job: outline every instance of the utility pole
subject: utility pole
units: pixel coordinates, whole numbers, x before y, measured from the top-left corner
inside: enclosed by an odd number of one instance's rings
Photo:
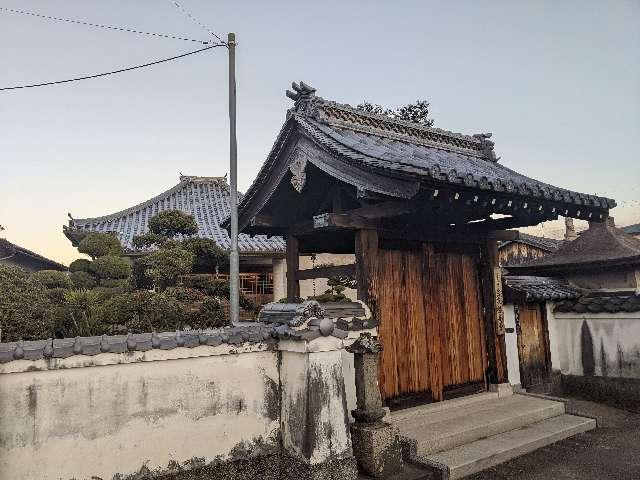
[[[237,177],[237,149],[236,126],[236,91],[235,68],[235,50],[236,44],[235,33],[229,33],[227,42],[229,54],[229,108],[230,130],[230,204],[231,214],[230,218],[231,228],[230,277],[230,319],[233,326],[239,321],[239,264],[238,241],[238,218]]]

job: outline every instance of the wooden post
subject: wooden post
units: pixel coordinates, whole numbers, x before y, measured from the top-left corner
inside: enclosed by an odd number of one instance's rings
[[[379,321],[377,309],[377,286],[378,234],[376,230],[367,229],[357,231],[355,237],[356,274],[357,286],[357,298],[367,304],[371,310],[373,316]]]
[[[488,361],[488,381],[493,384],[506,383],[508,379],[505,339],[504,321],[500,322],[503,314],[502,290],[501,279],[497,269],[499,268],[498,260],[499,256],[496,240],[489,240],[481,249],[481,255],[482,259],[481,272],[486,342]]]
[[[299,268],[299,251],[297,238],[290,234],[286,238],[286,257],[287,279],[287,298],[289,302],[295,301],[296,299],[300,297],[300,287],[296,275]]]

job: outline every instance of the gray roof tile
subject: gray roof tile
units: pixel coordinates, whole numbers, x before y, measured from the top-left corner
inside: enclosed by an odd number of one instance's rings
[[[566,280],[562,279],[536,276],[520,276],[504,275],[503,280],[505,287],[505,295],[509,290],[524,294],[527,301],[544,300],[559,300],[577,298],[581,296],[581,290],[569,284]]]
[[[167,210],[180,210],[194,216],[198,227],[197,236],[214,240],[220,247],[226,249],[230,249],[230,238],[228,232],[220,226],[222,220],[228,216],[230,211],[229,196],[229,188],[225,178],[213,177],[182,176],[176,186],[145,202],[113,214],[92,218],[74,219],[69,222],[69,227],[64,227],[65,234],[71,238],[75,232],[113,232],[117,234],[125,250],[131,252],[139,251],[133,245],[133,237],[148,232],[148,220],[158,213]],[[240,253],[264,254],[285,252],[285,243],[281,237],[268,237],[264,235],[252,236],[241,234],[238,242]]]

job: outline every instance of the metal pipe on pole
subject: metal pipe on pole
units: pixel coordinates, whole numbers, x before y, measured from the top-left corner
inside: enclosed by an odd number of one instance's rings
[[[231,248],[230,255],[230,319],[233,326],[239,322],[239,264],[238,241],[238,214],[237,181],[237,149],[236,126],[236,90],[235,67],[235,50],[236,44],[235,33],[229,33],[227,42],[229,54],[229,108],[230,130],[230,225]]]

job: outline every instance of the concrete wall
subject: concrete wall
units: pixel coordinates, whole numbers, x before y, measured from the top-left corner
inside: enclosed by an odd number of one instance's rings
[[[201,346],[193,349],[157,350],[130,355],[126,354],[102,354],[95,357],[76,356],[47,362],[17,361],[2,365],[0,374],[0,478],[16,480],[37,479],[112,478],[118,474],[125,476],[148,469],[153,472],[167,472],[180,466],[198,465],[228,459],[235,450],[259,447],[265,452],[277,448],[279,425],[277,352],[254,346],[239,354],[230,354],[230,346],[211,347]]]

